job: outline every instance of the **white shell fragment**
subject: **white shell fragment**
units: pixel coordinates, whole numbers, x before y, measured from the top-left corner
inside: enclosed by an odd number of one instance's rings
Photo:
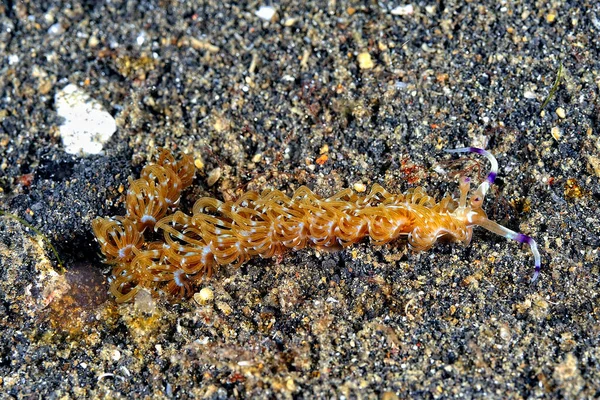
[[[271,21],[276,11],[274,7],[270,6],[260,6],[258,10],[254,12],[256,16],[266,21]]]
[[[100,153],[104,145],[116,130],[116,123],[114,118],[103,108],[101,104],[94,100],[85,92],[73,84],[69,84],[55,95],[55,104],[57,115],[65,120],[59,127],[59,130],[66,152],[73,154],[80,154],[87,155]]]

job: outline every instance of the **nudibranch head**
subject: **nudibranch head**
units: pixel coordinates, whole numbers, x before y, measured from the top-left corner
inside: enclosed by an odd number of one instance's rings
[[[469,199],[470,207],[466,205],[468,194],[470,187],[470,179],[466,177],[461,178],[460,183],[460,188],[461,194],[459,208],[457,211],[465,220],[468,225],[478,226],[511,240],[515,240],[521,243],[528,245],[534,257],[535,269],[531,282],[535,282],[538,279],[541,268],[541,258],[535,240],[528,236],[521,233],[515,232],[493,221],[489,220],[482,208],[485,197],[489,189],[496,179],[498,172],[498,164],[496,158],[490,153],[485,150],[474,147],[465,147],[467,148],[447,149],[445,151],[451,153],[476,153],[484,156],[490,161],[491,167],[486,179],[479,186]]]

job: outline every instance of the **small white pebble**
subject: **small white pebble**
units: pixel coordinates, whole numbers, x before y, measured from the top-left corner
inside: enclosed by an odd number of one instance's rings
[[[535,92],[534,92],[530,90],[526,90],[524,93],[524,97],[527,99],[536,99],[537,96],[536,96]]]
[[[500,336],[502,339],[508,342],[511,339],[512,335],[510,330],[508,326],[503,324],[503,325],[500,326],[500,331],[499,329]]]
[[[408,4],[406,5],[402,5],[398,6],[391,10],[391,14],[394,15],[402,15],[402,16],[406,15],[410,15],[414,13],[414,8],[412,4]]]
[[[242,360],[237,363],[239,366],[246,367],[254,365],[255,364],[251,361],[246,360]]]
[[[565,108],[559,107],[555,111],[557,115],[562,119],[566,118],[566,113],[564,109]]]
[[[48,29],[47,33],[53,36],[57,36],[60,35],[65,32],[65,30],[61,23],[55,23]]]
[[[115,349],[114,348],[111,352],[111,359],[114,361],[119,361],[121,357],[121,354],[119,350]]]
[[[142,46],[146,40],[147,39],[147,35],[145,31],[141,31],[137,37],[136,38],[136,42],[138,46]]]
[[[553,127],[551,130],[551,134],[555,140],[559,140],[561,136],[561,132],[559,128],[557,127]]]
[[[59,127],[59,130],[65,150],[72,155],[82,153],[83,155],[96,154],[101,152],[104,144],[109,140],[117,128],[115,119],[105,110],[100,103],[94,100],[85,92],[73,84],[69,84],[55,94],[55,104],[57,115],[65,120]]]
[[[276,12],[274,7],[270,6],[260,6],[258,10],[254,12],[256,16],[266,21],[271,21]]]
[[[15,54],[13,54],[8,56],[8,61],[9,65],[14,65],[18,63],[19,61],[19,56]]]

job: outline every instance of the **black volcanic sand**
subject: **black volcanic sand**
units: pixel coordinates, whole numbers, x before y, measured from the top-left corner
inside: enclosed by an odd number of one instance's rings
[[[4,2],[0,9],[0,208],[29,222],[54,244],[66,267],[62,273],[49,246],[32,228],[12,218],[0,216],[0,398],[229,398],[244,397],[305,398],[592,398],[600,396],[599,211],[600,195],[600,6],[594,1],[538,3],[449,1],[413,3],[412,15],[394,15],[395,2],[277,2],[271,23],[254,15],[261,2],[240,6],[211,0],[198,4],[176,1],[144,2],[126,1],[66,3],[53,0]],[[135,177],[161,146],[192,155],[202,167],[181,205],[186,211],[200,195],[231,199],[248,189],[280,188],[288,193],[305,184],[324,197],[344,188],[377,183],[397,193],[419,185],[438,198],[447,192],[456,194],[461,169],[478,181],[488,167],[485,159],[445,155],[443,148],[482,146],[496,155],[500,165],[498,182],[484,205],[491,219],[535,237],[540,248],[544,268],[537,284],[529,284],[534,264],[527,248],[477,228],[471,245],[439,244],[426,253],[407,252],[402,243],[376,248],[367,241],[335,254],[306,249],[275,260],[252,260],[239,269],[225,268],[203,286],[211,289],[215,298],[201,304],[191,298],[176,304],[140,297],[135,304],[117,305],[107,292],[110,267],[103,264],[89,224],[97,216],[122,214],[128,177]],[[53,96],[70,82],[79,86],[115,117],[119,128],[100,154],[86,157],[64,153]],[[564,74],[543,113],[540,106],[551,90],[562,62]],[[373,65],[358,65],[370,56]]]

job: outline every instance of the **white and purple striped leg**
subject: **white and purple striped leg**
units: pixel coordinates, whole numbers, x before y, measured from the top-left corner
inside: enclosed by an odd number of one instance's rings
[[[528,245],[534,257],[535,267],[535,271],[533,276],[531,279],[531,283],[535,282],[539,276],[541,268],[541,258],[535,240],[529,236],[511,230],[495,222],[488,219],[486,219],[476,224],[487,230],[504,237],[510,240],[514,240],[520,243]]]
[[[484,213],[476,216],[475,224],[506,238],[529,246],[534,257],[535,267],[535,271],[531,281],[533,283],[538,279],[541,268],[541,258],[535,240],[528,236],[511,230],[502,226],[495,222],[488,219]],[[484,182],[482,182],[476,191],[471,197],[471,206],[473,210],[481,208],[484,199],[487,192],[496,179],[498,171],[498,165],[497,161],[493,155],[485,150],[473,147],[465,147],[467,148],[448,149],[444,151],[451,153],[476,153],[484,156],[491,162],[491,168]],[[463,191],[468,188],[468,178],[464,178],[461,182],[461,204],[463,201]]]

